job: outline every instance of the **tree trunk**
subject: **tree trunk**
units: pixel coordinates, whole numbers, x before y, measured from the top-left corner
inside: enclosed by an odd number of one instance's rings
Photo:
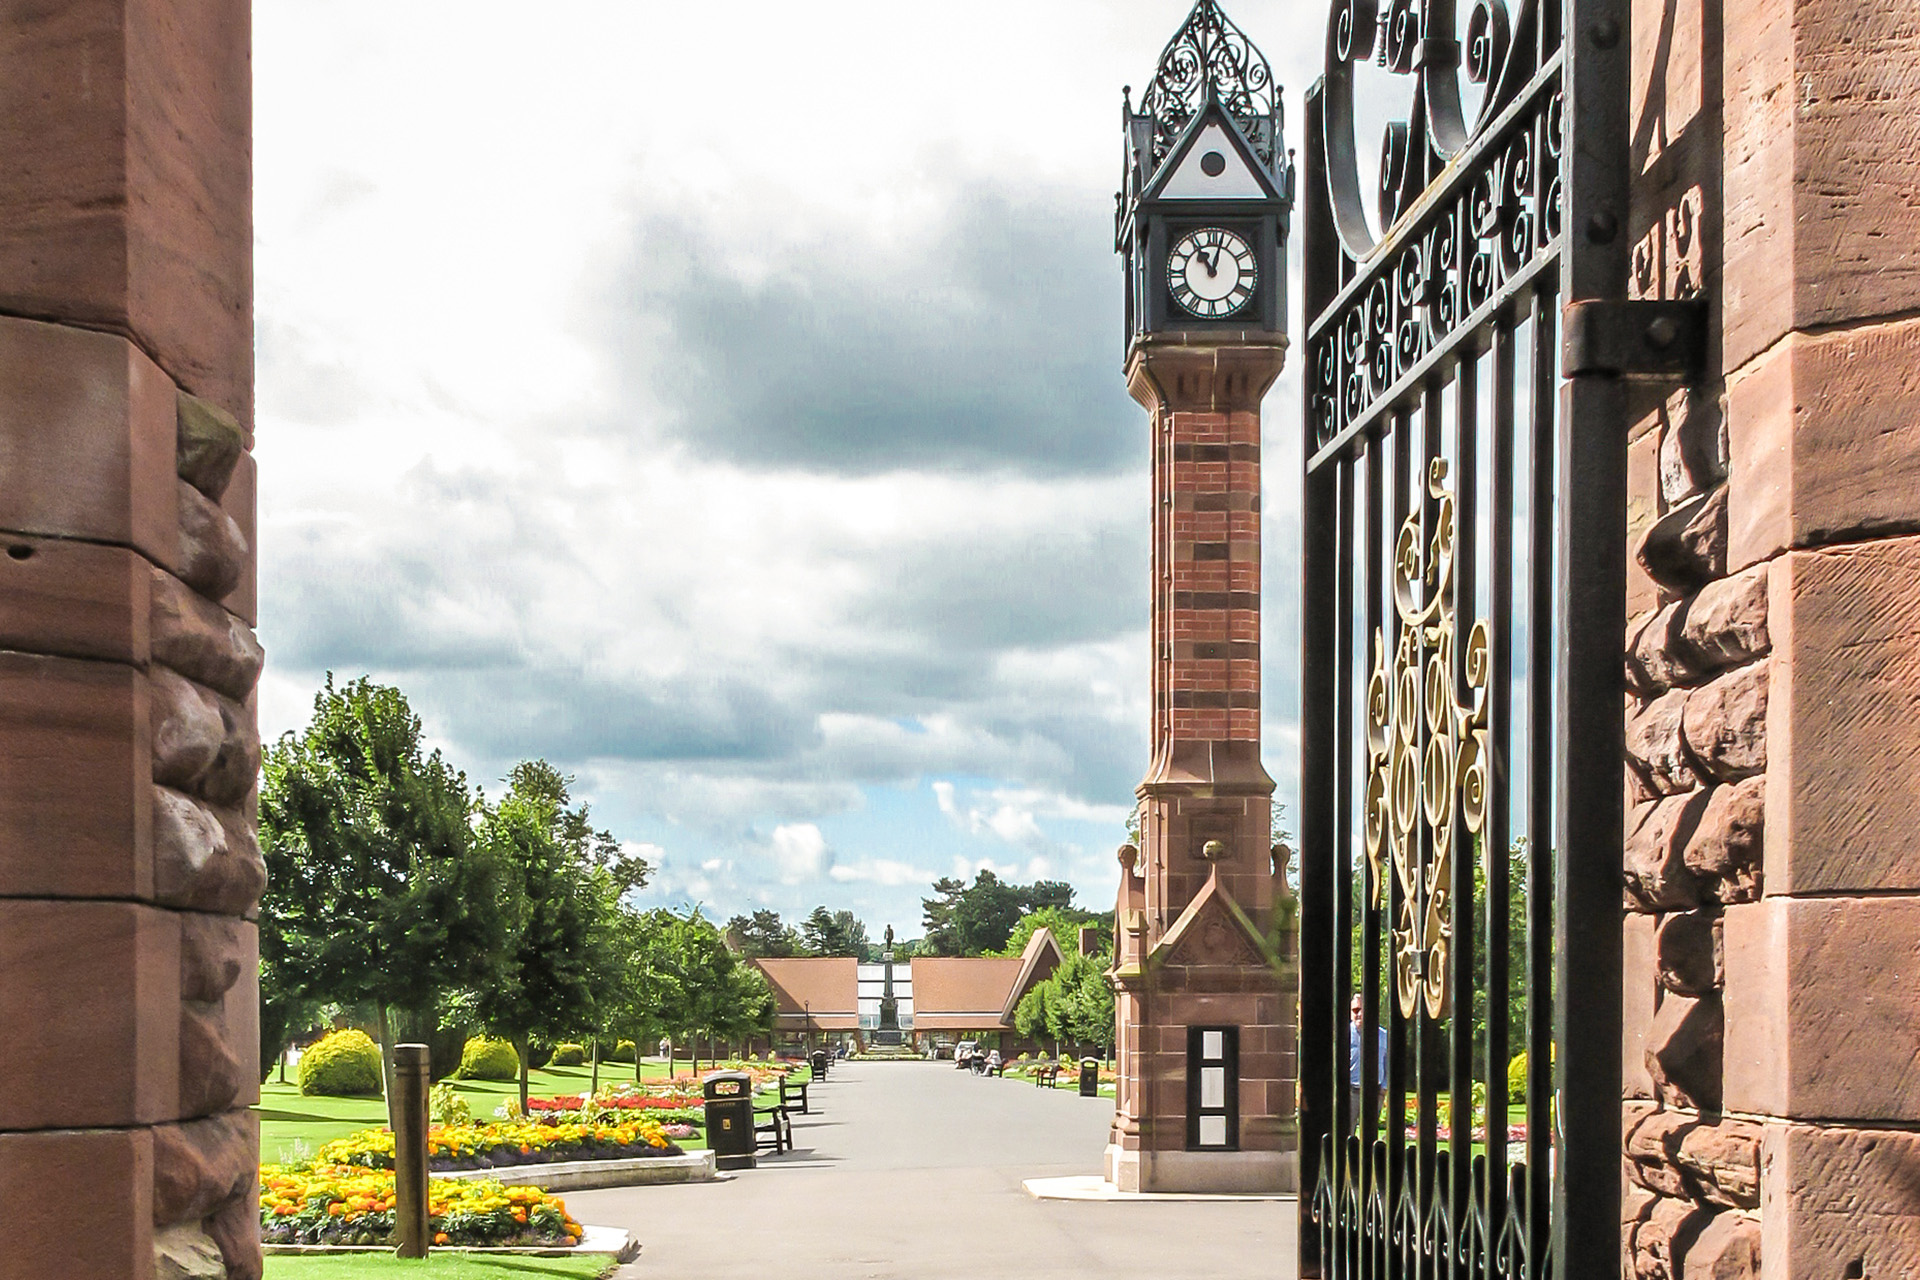
[[[394,1118],[392,1109],[395,1092],[395,1072],[391,1015],[386,1003],[380,1002],[376,1003],[377,1016],[377,1031],[381,1050],[383,1094],[387,1104],[389,1129],[394,1129]]]
[[[591,1077],[590,1096],[597,1095],[599,1083],[601,1056],[600,1037],[596,1035],[593,1039],[591,1049]]]
[[[514,1044],[519,1060],[519,1095],[520,1113],[523,1118],[528,1115],[529,1088],[529,1036],[522,1034],[515,1038]]]

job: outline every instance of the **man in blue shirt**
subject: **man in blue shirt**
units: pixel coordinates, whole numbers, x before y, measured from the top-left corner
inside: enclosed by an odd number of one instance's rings
[[[1351,1002],[1349,1091],[1350,1101],[1350,1114],[1357,1128],[1363,1103],[1362,1092],[1362,1033],[1364,1009],[1362,996],[1356,992]],[[1377,1104],[1384,1104],[1388,1053],[1387,1031],[1383,1025],[1377,1031],[1376,1083],[1379,1087]]]

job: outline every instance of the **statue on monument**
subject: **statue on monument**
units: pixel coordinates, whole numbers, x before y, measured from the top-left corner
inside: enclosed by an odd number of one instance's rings
[[[879,1011],[879,1024],[875,1040],[882,1045],[893,1046],[901,1044],[903,1039],[898,1016],[898,1001],[894,993],[893,964],[893,952],[894,930],[889,924],[884,933],[883,961],[885,966],[883,991]]]

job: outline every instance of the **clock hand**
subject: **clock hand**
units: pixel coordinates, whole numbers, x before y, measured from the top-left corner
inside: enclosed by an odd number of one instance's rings
[[[1217,265],[1220,251],[1217,247],[1213,252],[1211,256],[1203,256],[1203,261],[1207,268],[1209,276],[1213,277],[1217,276]]]

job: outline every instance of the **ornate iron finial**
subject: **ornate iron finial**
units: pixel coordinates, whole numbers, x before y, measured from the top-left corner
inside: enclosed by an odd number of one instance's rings
[[[1157,165],[1192,118],[1212,99],[1217,100],[1243,132],[1267,168],[1276,168],[1280,110],[1277,89],[1268,62],[1243,32],[1228,19],[1215,0],[1198,0],[1186,21],[1164,49],[1153,80],[1142,96],[1141,113],[1152,120],[1152,163]]]

